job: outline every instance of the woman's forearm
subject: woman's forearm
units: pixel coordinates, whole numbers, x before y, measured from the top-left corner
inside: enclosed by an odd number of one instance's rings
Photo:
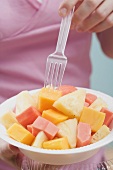
[[[97,35],[101,45],[103,51],[108,57],[113,58],[113,27],[111,28],[106,30],[100,33],[97,33]]]

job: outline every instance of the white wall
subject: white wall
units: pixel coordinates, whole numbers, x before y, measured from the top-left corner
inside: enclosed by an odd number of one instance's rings
[[[97,90],[98,90],[107,94],[113,96],[113,60],[109,58],[107,58],[101,50],[100,45],[97,39],[96,35],[93,35],[92,45],[91,52],[92,69],[91,82],[91,88]]]

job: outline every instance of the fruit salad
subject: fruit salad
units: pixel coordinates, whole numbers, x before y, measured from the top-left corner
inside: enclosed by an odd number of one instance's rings
[[[108,107],[106,102],[101,98],[92,93],[88,93],[84,88],[77,88],[73,86],[63,85],[59,88],[54,89],[50,88],[42,88],[36,93],[32,94],[27,91],[23,91],[17,95],[16,100],[16,104],[14,109],[10,110],[1,117],[1,121],[7,131],[8,136],[21,143],[34,147],[46,149],[50,149],[59,150],[76,148],[83,147],[88,145],[92,145],[93,143],[97,142],[107,136],[110,132],[109,126],[113,118],[113,113]]]

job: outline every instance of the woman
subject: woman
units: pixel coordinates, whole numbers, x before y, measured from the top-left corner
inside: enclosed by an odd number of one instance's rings
[[[71,29],[68,40],[65,53],[68,59],[68,63],[66,69],[63,81],[63,84],[67,84],[84,87],[90,87],[91,62],[89,54],[90,50],[91,42],[92,32],[96,32],[100,42],[102,49],[107,56],[113,58],[113,50],[112,46],[113,42],[113,4],[112,0],[86,0],[82,1],[76,0],[56,0],[55,1],[49,0],[11,0],[13,1],[6,0],[2,0],[0,3],[1,10],[0,11],[0,103],[23,90],[27,89],[28,90],[39,88],[43,86],[45,66],[47,57],[50,54],[55,50],[59,29],[61,18],[60,16],[65,17],[75,5],[75,11],[72,22]],[[11,146],[10,147],[5,143],[1,143],[1,157],[4,161],[16,166],[16,168],[21,166],[23,156],[18,150],[18,149]],[[88,160],[83,163],[95,163],[97,164],[101,161],[103,161],[103,149],[94,156]],[[7,170],[13,169],[2,162],[0,164],[0,169]],[[64,168],[72,169],[76,167],[75,163],[74,165],[69,166],[59,167],[60,168]],[[58,8],[59,10],[59,16],[58,13]]]

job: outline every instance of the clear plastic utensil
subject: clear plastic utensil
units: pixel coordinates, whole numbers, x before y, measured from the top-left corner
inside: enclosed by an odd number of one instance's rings
[[[71,11],[69,15],[64,18],[62,18],[59,34],[56,48],[55,52],[49,55],[47,59],[46,65],[45,78],[44,85],[45,87],[49,85],[50,86],[55,87],[59,87],[61,84],[67,62],[67,58],[64,54],[64,52],[68,36],[70,28],[72,18],[73,14],[73,11]]]

